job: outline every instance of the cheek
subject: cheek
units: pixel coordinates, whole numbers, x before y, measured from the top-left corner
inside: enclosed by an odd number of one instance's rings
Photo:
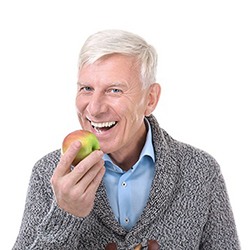
[[[130,113],[128,114],[135,116],[133,115],[138,115],[140,116],[145,111],[146,107],[146,99],[144,95],[133,95],[129,96],[128,94],[119,104],[119,109],[124,111],[126,113]]]
[[[83,112],[86,108],[87,105],[86,102],[84,102],[82,98],[78,97],[76,97],[75,102],[75,106],[78,114],[84,113]]]
[[[124,134],[126,130],[130,131],[133,130],[137,130],[139,126],[140,127],[143,122],[145,117],[144,114],[144,110],[142,106],[137,106],[139,105],[135,104],[129,107],[128,106],[125,108],[121,108],[119,113],[122,118],[122,120],[125,122],[123,123],[124,129]]]
[[[130,113],[131,117],[134,121],[139,121],[143,120],[145,115],[146,109],[146,103],[144,98],[140,98],[142,99],[137,99],[136,101],[132,103],[130,110],[128,112]]]

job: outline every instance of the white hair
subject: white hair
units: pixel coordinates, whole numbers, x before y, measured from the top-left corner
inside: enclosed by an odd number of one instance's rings
[[[121,30],[105,30],[96,33],[90,36],[85,42],[80,52],[78,65],[79,69],[85,64],[91,64],[103,57],[109,55],[115,54],[119,54],[136,57],[141,67],[141,78],[143,87],[148,87],[156,81],[157,55],[156,51],[153,46],[149,45],[143,38],[133,33]]]

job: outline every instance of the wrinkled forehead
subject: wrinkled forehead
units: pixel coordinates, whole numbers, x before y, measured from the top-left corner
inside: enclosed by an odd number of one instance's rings
[[[99,59],[93,63],[88,63],[83,65],[79,70],[78,79],[79,83],[92,81],[96,82],[119,83],[128,83],[137,82],[141,83],[140,65],[135,57],[120,55],[122,54],[115,54],[106,56]]]

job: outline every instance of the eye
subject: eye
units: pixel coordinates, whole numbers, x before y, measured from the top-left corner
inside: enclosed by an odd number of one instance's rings
[[[93,91],[93,88],[88,86],[83,86],[79,88],[79,91],[84,92],[89,92]]]
[[[116,94],[122,93],[122,90],[117,88],[112,88],[108,90],[108,92]]]

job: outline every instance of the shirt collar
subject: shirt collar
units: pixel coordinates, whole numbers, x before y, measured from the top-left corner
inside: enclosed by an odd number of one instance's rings
[[[147,132],[146,140],[144,146],[142,150],[138,161],[139,161],[145,156],[149,156],[155,163],[155,155],[152,140],[152,131],[151,126],[146,117],[145,119],[145,123],[148,131]],[[115,165],[114,164],[108,154],[104,154],[103,159],[104,161],[109,162],[113,165]]]
[[[152,158],[153,162],[155,162],[155,156],[152,140],[152,131],[151,126],[148,120],[147,119],[146,117],[145,119],[145,123],[147,127],[148,131],[147,134],[146,141],[140,155],[139,161],[140,160],[145,156],[148,156]]]

